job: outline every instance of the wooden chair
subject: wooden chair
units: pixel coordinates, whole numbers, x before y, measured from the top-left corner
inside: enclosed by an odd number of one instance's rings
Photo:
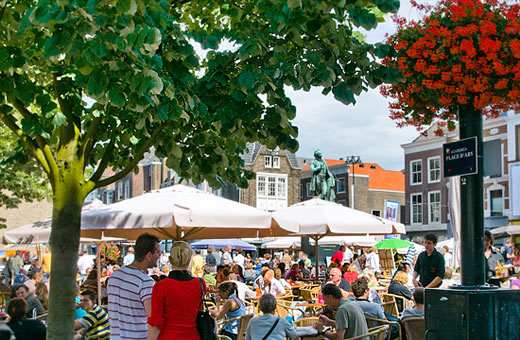
[[[386,338],[387,340],[391,340],[391,329],[393,324],[396,324],[398,328],[398,334],[397,340],[402,340],[402,331],[400,323],[397,321],[392,321],[386,320],[367,317],[366,318],[368,328],[375,327],[382,325],[389,325],[390,329],[388,333]]]
[[[251,319],[253,318],[254,314],[247,314],[239,317],[227,319],[222,320],[218,322],[218,326],[219,330],[223,329],[226,324],[233,321],[239,320],[237,339],[238,340],[245,340],[246,333],[248,325]]]
[[[313,324],[319,322],[319,318],[317,317],[304,317],[304,318],[294,321],[294,325],[298,327],[306,327],[313,326]],[[314,337],[305,336],[304,339],[307,340],[316,340],[323,339],[323,337],[322,336],[318,336]]]
[[[387,293],[382,293],[384,294],[381,294],[382,299],[382,303],[381,304],[385,313],[391,314],[399,318],[401,316],[400,315],[397,304],[397,300],[398,298],[403,299],[403,306],[406,306],[405,298],[401,296],[396,295]]]
[[[224,335],[219,335],[217,336],[219,340],[233,340],[229,337]]]
[[[345,339],[352,340],[363,340],[367,337],[370,337],[371,340],[384,340],[385,335],[387,330],[389,329],[389,325],[383,325],[377,327],[371,328],[370,327],[369,332],[355,337],[347,338]]]
[[[275,315],[284,318],[288,316],[292,316],[295,321],[297,316],[304,316],[304,312],[300,309],[293,307],[291,307],[291,302],[286,301],[282,300],[278,300],[275,312]]]
[[[411,317],[405,319],[401,321],[407,340],[424,340],[425,338],[424,333],[425,335],[425,330],[424,317]]]

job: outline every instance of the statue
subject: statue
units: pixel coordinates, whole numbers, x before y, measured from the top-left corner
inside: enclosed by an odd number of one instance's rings
[[[311,181],[310,189],[314,196],[316,196],[321,199],[330,201],[335,202],[335,192],[334,190],[336,182],[336,177],[329,169],[327,164],[322,158],[322,154],[319,149],[314,152],[315,159],[311,161],[310,165],[310,169],[313,174]]]

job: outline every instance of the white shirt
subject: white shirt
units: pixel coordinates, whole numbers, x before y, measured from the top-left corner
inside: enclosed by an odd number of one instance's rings
[[[234,262],[239,265],[243,268],[244,268],[244,264],[245,258],[242,254],[239,254],[234,257]]]
[[[368,254],[366,258],[366,267],[370,267],[371,268],[373,272],[378,272],[380,271],[379,262],[379,257],[377,253],[371,252],[373,253]]]
[[[284,288],[281,283],[277,279],[273,278],[272,280],[271,278],[271,284],[270,286],[266,284],[265,283],[264,287],[262,291],[262,294],[268,293],[274,295],[275,297],[281,294],[285,294],[286,292]]]
[[[241,300],[245,300],[247,298],[251,298],[256,296],[256,292],[248,288],[248,286],[244,283],[239,281],[233,280],[230,282],[234,282],[237,286],[237,290],[238,290],[237,294],[239,299]]]
[[[79,257],[77,264],[79,270],[82,275],[86,275],[86,270],[92,266],[93,264],[93,256],[87,255],[81,255],[83,256]]]
[[[448,266],[453,266],[453,265],[452,261],[453,257],[451,253],[447,252],[444,256],[445,261],[445,265]]]
[[[135,256],[132,252],[132,254],[128,254],[124,257],[123,262],[124,265],[126,266],[130,265],[134,260]]]
[[[342,264],[347,263],[351,263],[352,257],[353,259],[353,254],[351,250],[347,247],[346,246],[342,262]]]

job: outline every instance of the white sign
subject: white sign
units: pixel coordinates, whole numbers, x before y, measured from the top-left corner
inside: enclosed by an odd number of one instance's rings
[[[509,170],[510,178],[510,184],[511,198],[510,203],[513,216],[520,216],[520,162],[516,163],[510,165],[510,172]]]

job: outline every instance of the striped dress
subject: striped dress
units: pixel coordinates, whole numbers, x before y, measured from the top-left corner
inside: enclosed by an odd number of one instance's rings
[[[106,340],[110,339],[110,331],[108,317],[107,313],[97,305],[94,306],[85,316],[77,320],[81,323],[87,328],[86,339],[95,339]]]
[[[151,299],[154,280],[139,269],[124,266],[112,274],[108,280],[108,284],[107,288],[108,294],[108,310],[111,333],[111,340],[134,339],[146,339],[148,330],[147,317],[144,307],[144,301]]]

